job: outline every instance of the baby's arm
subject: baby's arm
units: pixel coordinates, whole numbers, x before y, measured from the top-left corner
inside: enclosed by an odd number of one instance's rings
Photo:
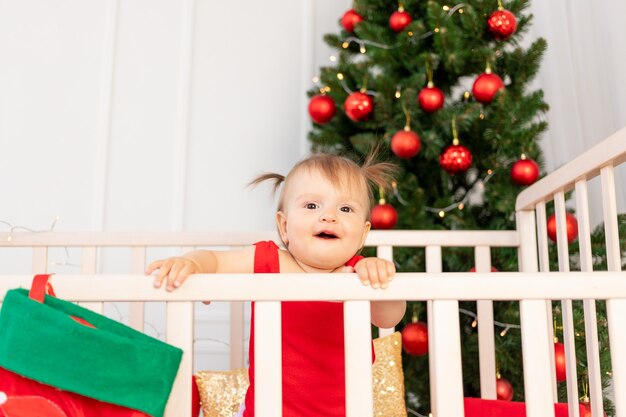
[[[146,269],[146,274],[150,274],[158,270],[155,276],[154,285],[158,289],[166,279],[167,283],[166,290],[171,291],[181,286],[189,276],[193,274],[210,273],[249,273],[253,272],[255,245],[241,250],[223,251],[218,251],[198,250],[187,253],[180,257],[172,257],[152,262]]]
[[[354,269],[362,283],[365,285],[370,285],[375,289],[379,288],[383,289],[387,288],[395,273],[395,265],[389,261],[377,258],[364,258],[355,265]],[[406,306],[406,302],[402,300],[396,301],[375,301],[371,302],[371,322],[378,327],[383,328],[390,328],[398,324],[405,314]]]

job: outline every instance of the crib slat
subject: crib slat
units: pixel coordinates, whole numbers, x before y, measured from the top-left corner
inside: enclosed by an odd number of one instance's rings
[[[282,366],[281,331],[281,302],[267,301],[264,302],[255,302],[254,306],[255,322],[255,328],[264,330],[255,332],[254,358],[255,362],[255,416],[262,417],[282,417]]]
[[[589,394],[592,413],[594,415],[603,416],[602,390],[600,359],[599,361],[600,352],[598,339],[596,315],[596,305],[595,300],[583,300],[588,374]],[[581,267],[581,271],[593,271],[591,243],[590,237],[591,233],[588,192],[587,181],[583,179],[576,182],[575,186],[576,202],[576,210],[577,214],[579,235],[578,239],[579,245]]]
[[[430,389],[430,395],[431,413],[436,416],[438,415],[437,404],[437,391],[435,386],[433,383],[433,374],[435,367],[435,358],[437,354],[433,337],[428,337],[428,350]],[[425,254],[426,256],[426,272],[433,273],[438,273],[442,272],[442,254],[441,247],[437,246],[427,246]],[[427,326],[428,334],[430,335],[434,334],[434,314],[432,300],[427,300]]]
[[[130,318],[129,323],[131,327],[141,332],[144,332],[145,314],[144,302],[130,302]],[[146,256],[146,247],[140,246],[134,246],[131,250],[131,270],[133,273],[142,274],[145,272]]]
[[[548,305],[546,301],[536,300],[520,301],[520,319],[522,339],[523,368],[525,396],[527,417],[554,417],[554,402],[555,394],[551,389],[553,379],[555,374],[554,365],[550,366],[549,353],[554,350],[549,328],[551,324],[547,319]],[[517,229],[520,234],[520,245],[518,251],[519,265],[522,272],[537,272],[538,268],[536,248],[535,217],[533,211],[516,211],[516,219]]]
[[[42,274],[47,272],[48,252],[48,247],[32,247],[32,270],[33,274]]]
[[[464,414],[463,397],[463,391],[459,313],[458,300],[440,300],[431,302],[430,312],[433,314],[428,317],[429,330],[429,351],[431,392],[446,394],[431,397],[431,412],[438,417],[451,417],[460,416]],[[427,247],[427,268],[437,268],[441,271],[441,247]]]
[[[245,359],[244,354],[244,302],[230,302],[230,334],[229,338],[230,346],[230,369],[238,369],[243,368]]]
[[[166,309],[166,338],[167,342],[182,349],[184,353],[182,359],[168,402],[165,413],[165,417],[174,417],[187,416],[191,415],[191,411],[192,403],[191,380],[193,373],[193,302],[168,302]]]
[[[626,375],[626,327],[623,323],[623,318],[626,317],[626,300],[622,299],[618,300],[607,300],[606,303],[611,357],[612,373],[612,385],[614,393],[614,401],[616,413],[615,415],[620,417],[626,415],[626,382],[624,378]]]
[[[346,301],[344,305],[344,315],[346,391],[346,417],[352,417],[373,416],[373,393],[371,360],[372,360],[371,345],[370,301]]]
[[[607,264],[609,271],[621,271],[621,258],[619,242],[619,234],[617,222],[617,212],[615,188],[614,170],[612,166],[608,166],[601,169],[601,179],[603,215],[606,242]]]
[[[553,349],[553,341],[549,339],[545,301],[537,300],[522,300],[520,304],[520,319],[522,339],[523,364],[525,397],[527,417],[554,417],[554,402],[551,384],[552,373],[549,361],[549,351]]]
[[[87,246],[82,248],[82,264],[81,271],[85,274],[95,274],[97,269],[97,248],[94,246]],[[86,308],[91,310],[99,314],[103,313],[103,302],[80,302],[79,305]]]
[[[565,347],[565,359],[567,391],[569,413],[570,417],[579,417],[578,401],[577,364],[576,358],[573,308],[571,300],[561,300],[561,307],[563,334],[563,343]],[[559,269],[560,272],[569,272],[569,252],[566,227],[565,208],[565,200],[563,190],[555,193],[554,199],[557,229],[557,246]]]
[[[536,204],[535,210],[537,225],[537,245],[539,261],[539,270],[543,272],[548,272],[550,269],[547,230],[547,223],[545,203],[543,201]],[[554,351],[552,348],[549,352],[551,370],[552,390],[554,402],[558,402],[558,397]],[[552,304],[552,300],[546,300],[546,304],[549,336],[550,340],[554,339]]]
[[[393,247],[386,245],[382,245],[377,247],[377,258],[384,259],[393,262]],[[394,333],[396,328],[379,328],[379,337],[383,337]]]
[[[496,369],[495,348],[494,331],[493,302],[490,300],[479,300],[477,303],[477,315],[479,346],[480,383],[481,391],[481,398],[488,399],[497,399],[496,386]],[[491,272],[490,248],[486,246],[477,246],[475,249],[476,272]]]

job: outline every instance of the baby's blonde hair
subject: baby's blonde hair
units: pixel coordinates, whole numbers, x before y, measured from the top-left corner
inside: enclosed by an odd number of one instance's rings
[[[371,152],[360,166],[352,160],[342,156],[325,153],[316,153],[298,162],[286,176],[275,173],[266,173],[259,176],[250,182],[251,187],[266,181],[274,181],[274,192],[278,191],[279,187],[284,184],[278,203],[278,212],[283,210],[285,190],[289,184],[289,180],[298,172],[305,169],[310,171],[314,170],[319,172],[334,185],[341,187],[351,187],[356,186],[362,189],[366,196],[368,207],[374,205],[374,198],[372,186],[390,191],[394,177],[398,171],[398,167],[392,163],[384,162],[376,162],[377,152]]]

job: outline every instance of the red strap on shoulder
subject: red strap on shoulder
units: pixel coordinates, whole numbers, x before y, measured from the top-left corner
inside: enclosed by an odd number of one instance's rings
[[[362,259],[364,259],[364,256],[356,255],[351,258],[351,259],[347,261],[345,265],[348,266],[353,267]]]
[[[51,285],[49,281],[51,274],[38,274],[33,278],[33,282],[30,289],[29,293],[29,297],[34,300],[43,303],[44,301],[44,297],[47,293],[47,295],[56,296]]]
[[[254,273],[280,273],[279,261],[278,246],[272,241],[261,241],[254,244],[256,245],[254,260]]]

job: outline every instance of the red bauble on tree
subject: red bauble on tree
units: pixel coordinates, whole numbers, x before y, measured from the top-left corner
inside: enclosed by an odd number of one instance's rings
[[[429,83],[427,87],[423,88],[418,95],[418,100],[420,105],[423,110],[430,113],[438,110],[443,107],[444,103],[444,94],[440,89]]]
[[[451,175],[462,173],[466,171],[471,166],[472,160],[472,155],[468,148],[462,145],[459,145],[457,140],[455,140],[452,145],[445,149],[444,151],[440,156],[439,161],[442,168]]]
[[[566,362],[564,345],[558,342],[554,344],[555,367],[556,375],[556,380],[561,382],[566,380]]]
[[[375,229],[392,229],[395,225],[397,221],[398,217],[397,211],[395,209],[391,204],[387,204],[384,199],[379,200],[379,204],[373,207],[370,215],[372,227]]]
[[[585,395],[581,400],[581,402],[579,406],[580,416],[581,417],[593,417],[592,411],[591,409],[591,405],[588,397]],[[608,416],[607,415],[606,412],[603,412],[604,417]]]
[[[566,213],[566,230],[568,243],[572,242],[576,239],[578,231],[577,220],[575,216],[569,213]],[[556,222],[556,217],[553,213],[547,220],[547,232],[548,236],[551,240],[555,242],[557,241]]]
[[[345,114],[352,120],[358,122],[368,119],[373,110],[373,101],[371,97],[364,93],[360,92],[353,92],[345,99],[344,106]]]
[[[351,33],[354,31],[354,26],[358,23],[364,20],[363,17],[358,14],[353,8],[345,12],[341,19],[341,24],[345,30]]]
[[[312,97],[309,103],[308,110],[311,118],[315,123],[322,124],[326,123],[331,120],[335,113],[336,109],[335,103],[329,96],[325,95],[317,95]]]
[[[499,377],[496,381],[496,387],[497,399],[505,401],[511,401],[513,397],[514,392],[513,388],[511,384],[507,379]]]
[[[402,344],[403,348],[409,355],[422,356],[428,353],[428,329],[426,323],[420,322],[408,323],[401,331],[402,337]]]
[[[522,159],[518,160],[512,165],[510,174],[513,181],[518,185],[524,186],[532,184],[536,181],[539,176],[539,168],[538,164],[534,161],[526,158],[522,155]]]
[[[399,32],[401,31],[412,22],[411,16],[405,11],[403,7],[401,7],[390,16],[389,23],[390,28],[395,32]]]
[[[395,133],[391,141],[391,148],[395,155],[401,158],[405,158],[406,159],[411,158],[418,154],[421,148],[421,144],[419,136],[409,128],[406,128]]]
[[[495,38],[501,40],[505,39],[515,33],[517,26],[517,20],[514,14],[509,11],[504,9],[500,9],[492,13],[488,20],[488,26],[491,33],[494,34]]]
[[[492,101],[498,91],[504,87],[504,84],[501,78],[497,75],[488,71],[478,76],[474,82],[472,89],[473,95],[477,101],[487,104]]]

